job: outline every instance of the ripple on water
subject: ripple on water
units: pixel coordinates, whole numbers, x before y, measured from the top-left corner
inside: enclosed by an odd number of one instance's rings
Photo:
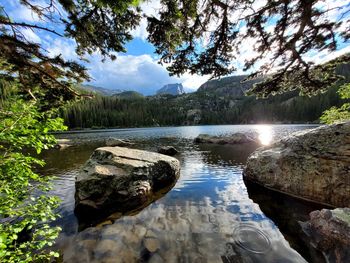
[[[270,250],[271,246],[271,242],[269,238],[265,233],[254,226],[250,224],[241,224],[235,228],[234,231],[234,236],[236,244],[240,246],[242,248],[250,252],[258,254],[264,254],[268,252]]]

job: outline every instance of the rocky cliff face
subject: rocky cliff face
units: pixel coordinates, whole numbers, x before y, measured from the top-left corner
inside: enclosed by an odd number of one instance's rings
[[[286,193],[294,196],[311,200],[317,202],[339,207],[350,207],[350,122],[328,126],[324,126],[308,131],[300,132],[276,142],[269,146],[260,148],[251,155],[248,159],[244,174],[245,179],[258,183],[268,188]]]
[[[165,94],[176,95],[180,95],[185,94],[185,92],[183,88],[182,84],[176,83],[178,84],[168,84],[162,87],[162,88],[158,90],[156,94],[158,95]]]
[[[259,78],[254,80],[246,81],[242,81],[248,76],[246,75],[241,75],[239,76],[234,76],[211,80],[205,83],[199,87],[198,92],[207,92],[214,93],[218,95],[225,96],[229,95],[235,97],[239,98],[244,96],[245,92],[251,88],[252,88],[253,84],[261,81],[262,79],[263,78]]]

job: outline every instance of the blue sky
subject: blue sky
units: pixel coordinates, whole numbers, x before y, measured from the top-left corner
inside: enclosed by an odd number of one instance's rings
[[[146,21],[144,18],[137,29],[132,32],[134,39],[126,45],[127,52],[122,54],[117,54],[117,61],[112,61],[108,59],[103,63],[101,56],[97,53],[87,57],[90,62],[86,66],[92,79],[89,84],[103,87],[111,89],[116,89],[135,90],[147,95],[153,94],[164,85],[172,83],[182,83],[186,91],[195,91],[198,87],[209,79],[209,76],[202,76],[186,74],[180,77],[170,77],[165,67],[157,63],[157,58],[154,52],[154,48],[151,44],[147,42]],[[75,42],[70,39],[58,37],[52,34],[36,30],[25,29],[22,32],[27,39],[39,43],[52,55],[57,55],[61,54],[66,60],[77,60],[78,58],[75,52]],[[53,27],[60,32],[64,29],[58,24],[49,24],[35,16],[30,10],[19,4],[19,0],[0,0],[0,5],[5,6],[5,9],[14,20],[28,22],[44,26]],[[319,52],[316,54],[311,54],[309,59],[318,62],[324,61],[345,52],[350,52],[350,46],[343,44],[338,51],[332,54],[325,52]],[[240,56],[241,60],[236,62],[236,66],[239,70],[235,74],[243,74],[241,68],[243,60],[251,58],[254,54],[252,48],[253,38],[243,45]],[[159,0],[152,0],[142,4],[142,8],[145,13],[149,15],[156,15],[160,7]],[[328,6],[337,3],[347,3],[347,0],[326,0]],[[37,0],[37,2],[45,2],[45,0]],[[335,16],[338,14],[330,14]]]

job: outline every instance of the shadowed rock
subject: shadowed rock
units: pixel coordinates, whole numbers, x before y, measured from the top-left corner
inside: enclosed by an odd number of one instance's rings
[[[338,208],[333,210],[323,209],[320,211],[314,211],[310,213],[310,220],[301,224],[304,231],[310,238],[312,242],[319,250],[323,251],[329,262],[341,263],[346,262],[350,259],[350,208]]]
[[[258,183],[268,188],[298,197],[333,206],[344,207],[350,207],[350,122],[328,126],[324,126],[311,130],[296,133],[288,137],[282,139],[268,146],[257,149],[248,159],[244,174],[245,179]]]
[[[73,146],[69,144],[60,143],[62,144],[57,144],[53,147],[56,149],[63,150],[67,148]]]
[[[243,133],[236,133],[229,136],[213,136],[206,134],[201,134],[197,136],[194,140],[195,143],[199,143],[218,144],[233,144],[252,143],[256,143],[257,139],[252,135],[248,135]]]
[[[92,218],[110,214],[117,211],[126,212],[137,208],[150,202],[154,198],[154,193],[172,185],[179,178],[180,165],[177,159],[157,153],[119,147],[103,147],[96,149],[81,171],[76,180],[75,207],[75,211],[78,217],[83,218]]]
[[[158,150],[158,153],[165,154],[163,155],[173,156],[177,154],[178,152],[178,150],[172,146],[162,146],[164,147],[160,147]]]

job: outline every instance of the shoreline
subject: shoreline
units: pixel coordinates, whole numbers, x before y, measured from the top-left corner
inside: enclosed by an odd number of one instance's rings
[[[189,127],[210,126],[265,126],[263,125],[272,126],[302,126],[306,125],[309,126],[313,126],[317,127],[325,124],[305,123],[289,124],[285,123],[281,124],[258,123],[259,124],[215,124],[195,125],[191,125],[169,126],[156,126],[136,127],[114,128],[108,128],[94,129],[90,128],[80,129],[76,129],[63,131],[51,132],[50,134],[56,135],[71,134],[87,133],[104,132],[126,131],[138,129],[139,130],[145,129],[164,128],[172,128]]]

